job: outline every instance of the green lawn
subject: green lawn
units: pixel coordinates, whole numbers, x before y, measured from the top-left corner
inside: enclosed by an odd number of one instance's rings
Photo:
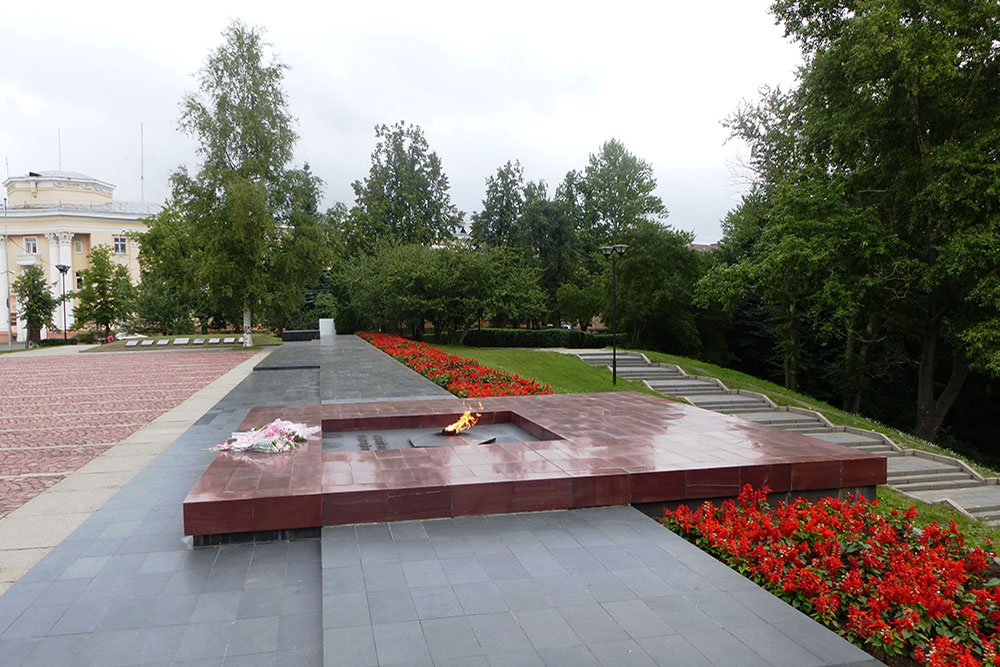
[[[458,356],[477,359],[484,365],[529,378],[536,378],[540,383],[549,383],[555,393],[583,393],[617,391],[635,391],[659,396],[642,384],[618,378],[617,386],[613,385],[610,371],[586,365],[575,356],[524,348],[481,348],[453,345],[436,346]]]

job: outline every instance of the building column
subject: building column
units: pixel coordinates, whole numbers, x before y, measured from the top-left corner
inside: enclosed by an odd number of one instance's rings
[[[67,232],[59,232],[58,239],[60,263],[72,268],[73,264],[73,242],[74,234]],[[66,321],[61,323],[61,327],[65,330],[72,327],[75,322],[74,312],[75,306],[75,302],[71,300],[67,302],[65,312]],[[75,284],[73,281],[73,274],[71,271],[66,274],[66,280],[70,281],[66,288],[67,293],[75,289]],[[59,295],[62,296],[62,277],[60,273]],[[63,318],[63,310],[60,306],[58,317]]]
[[[2,275],[0,275],[0,307],[0,329],[5,336],[9,333],[10,314],[8,298],[10,293],[9,268],[9,256],[7,253],[7,236],[0,234],[0,245],[2,245],[4,250],[4,256],[2,270]]]
[[[55,265],[60,264],[58,241],[58,234],[54,233],[46,233],[45,235],[48,242],[49,270],[49,277],[48,279],[50,292],[55,298],[59,298],[61,292],[59,288],[59,280],[60,274]],[[53,313],[53,322],[62,330],[61,313],[61,308],[57,308],[55,313]],[[48,332],[46,327],[43,327],[41,334],[42,339],[48,339]]]

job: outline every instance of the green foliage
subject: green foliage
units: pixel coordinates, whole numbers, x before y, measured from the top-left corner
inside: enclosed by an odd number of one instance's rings
[[[36,265],[32,265],[24,268],[22,275],[15,280],[11,286],[12,292],[16,298],[19,309],[18,314],[26,323],[29,332],[38,332],[44,327],[53,327],[53,311],[60,302],[59,298],[53,297],[45,280],[42,268]]]
[[[585,287],[581,287],[574,283],[566,283],[557,289],[557,297],[560,313],[565,321],[577,324],[584,332],[589,327],[592,319],[601,313],[604,302],[604,292],[598,285],[592,284]]]
[[[523,169],[518,161],[512,163],[508,161],[497,170],[496,174],[486,179],[486,197],[482,200],[483,210],[474,215],[471,227],[471,235],[474,243],[478,245],[501,246],[508,247],[517,244],[517,228],[526,202]]]
[[[142,238],[140,257],[143,281],[139,315],[165,333],[190,329],[191,318],[197,316],[204,327],[242,321],[246,330],[256,316],[279,328],[290,318],[331,260],[331,235],[325,228],[317,210],[322,183],[306,166],[300,169],[288,169],[296,138],[282,85],[286,67],[275,59],[265,63],[265,45],[260,32],[236,20],[223,32],[224,43],[210,55],[199,75],[199,93],[184,96],[180,128],[198,141],[202,165],[193,177],[182,167],[172,174],[172,194],[164,210],[152,219],[149,232]]]
[[[611,334],[588,333],[583,331],[558,328],[524,329],[482,328],[484,329],[471,329],[465,339],[465,344],[476,347],[518,347],[535,348],[554,347],[577,348],[601,348],[612,345]]]
[[[667,211],[660,198],[653,194],[657,184],[650,164],[629,152],[622,143],[614,138],[603,144],[598,152],[590,155],[580,187],[585,224],[590,241],[595,245],[618,243],[625,232],[632,229],[642,221],[654,222],[666,216]]]
[[[90,258],[90,268],[77,272],[82,280],[82,287],[73,294],[77,300],[75,314],[77,321],[76,328],[81,328],[91,322],[97,328],[103,329],[105,337],[110,334],[111,326],[125,321],[132,311],[135,290],[131,283],[129,273],[126,267],[113,261],[111,249],[106,245],[99,245],[91,249]]]
[[[857,409],[874,364],[899,351],[918,360],[914,417],[918,434],[933,439],[971,370],[1000,373],[1000,272],[994,258],[1000,254],[1000,173],[996,152],[1000,131],[995,101],[1000,93],[1000,5],[990,0],[936,0],[845,3],[837,0],[803,3],[780,0],[772,8],[788,35],[800,44],[806,61],[793,91],[765,90],[759,105],[742,107],[728,123],[732,133],[748,142],[756,188],[726,228],[724,266],[716,266],[699,286],[699,299],[733,306],[753,294],[766,304],[782,336],[786,383],[794,387],[807,333],[842,350],[841,375],[845,406]]]
[[[354,252],[371,252],[379,240],[387,239],[400,243],[418,243],[427,244],[451,238],[454,230],[461,222],[461,216],[451,204],[448,179],[443,170],[440,159],[430,148],[420,127],[399,122],[392,125],[378,125],[375,129],[377,143],[371,157],[372,163],[368,177],[352,184],[356,202],[346,223],[347,246]]]
[[[500,249],[475,249],[457,246],[431,247],[415,244],[400,245],[385,242],[378,245],[375,252],[345,261],[332,279],[331,296],[323,299],[324,308],[336,304],[337,331],[374,327],[395,331],[404,326],[412,336],[420,337],[427,321],[432,323],[438,335],[447,332],[451,339],[459,340],[467,333],[474,322],[481,318],[521,321],[540,318],[545,311],[544,298],[537,284],[537,271],[523,265],[520,259]]]
[[[703,258],[690,245],[692,236],[655,223],[639,222],[623,238],[630,248],[618,264],[618,286],[617,307],[620,330],[630,332],[634,345],[640,344],[691,354],[700,352],[701,342],[693,300],[693,286],[703,272]],[[605,321],[610,322],[610,311],[605,309]]]

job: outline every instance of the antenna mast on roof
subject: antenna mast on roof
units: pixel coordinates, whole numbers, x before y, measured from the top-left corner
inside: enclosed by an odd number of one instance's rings
[[[57,131],[58,155],[58,167],[60,171],[62,170],[61,155],[61,128],[58,128]]]
[[[144,131],[143,124],[141,121],[140,126],[140,181],[141,203],[144,203]]]

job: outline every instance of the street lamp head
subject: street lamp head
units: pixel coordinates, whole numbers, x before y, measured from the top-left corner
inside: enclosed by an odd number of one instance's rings
[[[625,244],[617,244],[611,247],[616,252],[618,256],[623,256],[627,250],[628,250],[629,246]]]
[[[58,264],[54,266],[57,268],[61,274],[65,275],[71,267],[68,265],[62,264]]]
[[[598,248],[598,249],[606,259],[610,258],[613,251],[613,246],[603,246]]]

